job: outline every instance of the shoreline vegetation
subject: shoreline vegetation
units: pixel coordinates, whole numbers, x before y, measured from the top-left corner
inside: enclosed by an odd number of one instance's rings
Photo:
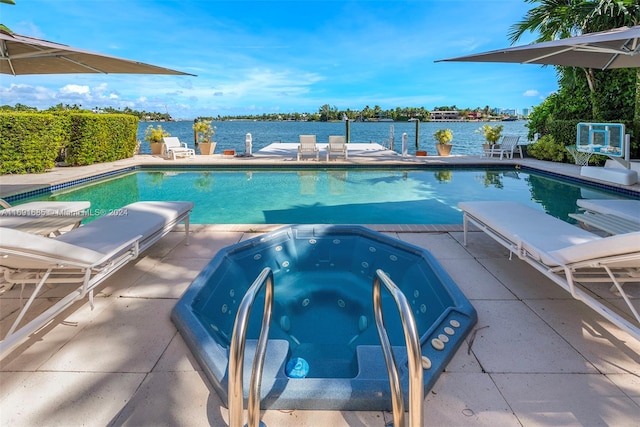
[[[398,107],[384,111],[378,104],[371,108],[367,105],[361,110],[340,110],[336,107],[326,104],[320,107],[317,112],[267,113],[256,115],[199,116],[194,118],[174,118],[168,113],[141,111],[134,110],[128,107],[121,109],[110,107],[87,109],[77,104],[59,104],[43,110],[17,103],[14,107],[7,105],[0,106],[0,111],[49,112],[72,111],[84,111],[105,114],[127,114],[136,116],[141,121],[149,122],[200,121],[206,120],[217,121],[294,121],[339,122],[348,120],[354,122],[412,122],[416,121],[427,122],[457,122],[510,121],[527,118],[526,115],[518,114],[516,110],[505,110],[486,106],[473,109],[453,106],[442,106],[429,110],[423,107]]]

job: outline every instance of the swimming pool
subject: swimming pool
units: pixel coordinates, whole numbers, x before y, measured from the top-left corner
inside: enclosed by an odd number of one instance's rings
[[[190,219],[193,224],[314,224],[319,223],[348,224],[462,224],[462,215],[456,205],[460,200],[513,200],[541,209],[562,220],[573,222],[567,215],[577,212],[576,200],[582,198],[604,198],[625,196],[533,172],[513,168],[491,169],[406,169],[402,168],[368,169],[357,168],[340,169],[307,168],[295,170],[256,169],[252,170],[222,169],[195,170],[187,169],[149,169],[145,168],[108,179],[25,200],[87,200],[91,202],[93,216],[97,216],[138,200],[190,200],[196,204]]]
[[[273,312],[263,375],[261,398],[263,409],[391,410],[391,400],[388,377],[374,318],[372,285],[375,271],[382,268],[406,296],[416,323],[423,357],[428,361],[423,373],[424,389],[430,389],[476,322],[476,312],[464,295],[431,254],[422,249],[365,228],[356,226],[297,225],[282,228],[268,234],[222,249],[193,282],[173,310],[172,318],[221,398],[227,403],[229,349],[236,313],[243,296],[264,267],[270,267],[273,272],[274,292]],[[383,315],[391,344],[400,367],[401,384],[406,395],[408,384],[407,356],[399,313],[390,295],[382,291]],[[244,374],[247,380],[250,375],[250,366],[262,319],[265,293],[259,293],[250,318]]]

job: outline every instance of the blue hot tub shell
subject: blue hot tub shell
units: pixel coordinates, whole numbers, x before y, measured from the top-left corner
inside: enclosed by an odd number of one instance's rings
[[[284,227],[270,233],[222,249],[196,278],[173,309],[172,319],[223,402],[227,405],[227,385],[229,345],[237,308],[243,296],[263,268],[271,267],[274,278],[274,306],[261,387],[261,408],[267,409],[392,410],[387,370],[377,334],[372,305],[372,285],[375,271],[382,268],[409,299],[420,337],[422,355],[431,361],[431,367],[424,370],[425,393],[431,388],[477,320],[474,308],[453,281],[428,251],[363,227],[324,225],[297,225]],[[406,404],[408,388],[408,371],[404,338],[397,309],[390,295],[382,289],[383,314],[400,373]],[[263,291],[250,316],[244,363],[244,390],[246,399],[254,351],[258,336],[264,303]],[[287,363],[296,358],[305,358],[310,368],[305,378],[292,378],[287,369]]]

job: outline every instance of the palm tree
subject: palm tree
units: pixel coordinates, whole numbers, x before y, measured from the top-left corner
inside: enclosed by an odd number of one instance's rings
[[[321,121],[328,121],[330,118],[331,108],[329,104],[325,104],[320,107],[319,111],[321,119]]]
[[[539,36],[537,42],[549,41],[587,33],[607,30],[627,25],[632,26],[640,24],[640,1],[636,0],[525,0],[525,2],[533,4],[539,3],[540,5],[529,10],[524,19],[513,25],[509,31],[508,36],[512,44],[518,41],[525,32],[537,32]],[[584,70],[590,91],[593,97],[597,91],[595,73],[594,69],[586,68]],[[640,120],[640,69],[638,69],[636,79],[636,103],[634,117],[635,122]],[[594,118],[600,117],[596,103],[592,101],[593,114]]]

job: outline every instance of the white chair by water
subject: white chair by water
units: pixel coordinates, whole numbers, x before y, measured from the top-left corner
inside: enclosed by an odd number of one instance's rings
[[[0,345],[0,360],[12,351],[32,334],[40,329],[75,302],[87,296],[93,304],[93,289],[174,228],[179,222],[184,222],[188,245],[189,227],[189,215],[194,202],[136,202],[61,235],[51,238],[31,234],[9,228],[0,228],[0,270],[8,284],[35,285],[35,289],[19,312],[14,313],[16,317]],[[76,288],[43,312],[23,324],[25,316],[45,284],[79,284]]]
[[[640,232],[622,234],[606,237],[602,237],[549,215],[542,211],[515,202],[499,201],[478,201],[474,202],[461,202],[457,205],[464,213],[464,242],[466,246],[469,221],[475,225],[514,254],[570,293],[574,298],[583,302],[605,318],[630,334],[640,341],[640,317],[637,306],[639,301],[630,299],[623,288],[624,283],[637,285],[640,281]],[[611,283],[615,291],[619,293],[628,309],[616,309],[606,299],[615,295],[606,295],[601,298],[595,295],[595,289],[586,289],[588,283]]]
[[[501,159],[506,156],[508,159],[512,159],[516,150],[518,150],[521,158],[523,157],[522,148],[518,144],[520,136],[514,135],[505,135],[498,146],[492,146],[489,158],[499,154]]]
[[[163,137],[164,151],[164,157],[171,157],[174,161],[178,157],[188,157],[195,156],[195,150],[188,147],[186,143],[180,142],[179,138],[175,137]]]
[[[346,140],[344,136],[329,136],[328,143],[326,150],[326,160],[329,161],[332,154],[336,156],[342,156],[345,160],[348,159],[348,154],[347,149]]]
[[[300,142],[298,147],[297,158],[298,161],[302,159],[307,155],[314,156],[315,160],[319,160],[319,150],[316,144],[316,135],[300,135],[299,138]]]

